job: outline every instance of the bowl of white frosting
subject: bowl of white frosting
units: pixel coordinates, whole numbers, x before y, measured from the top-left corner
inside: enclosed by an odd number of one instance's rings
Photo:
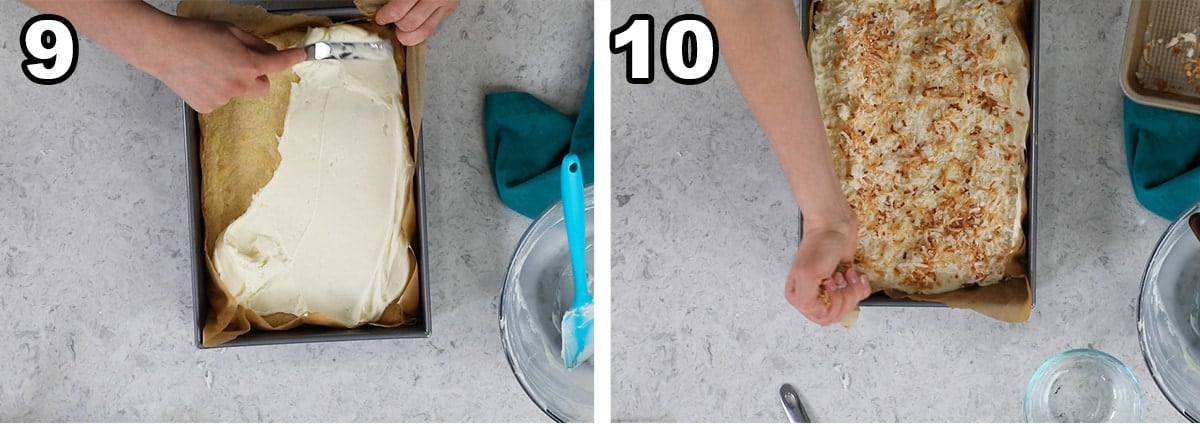
[[[531,225],[522,236],[509,267],[501,297],[500,314],[500,332],[505,352],[514,374],[532,401],[552,419],[562,422],[589,422],[593,420],[593,368],[590,359],[573,369],[567,369],[561,357],[561,322],[564,312],[569,309],[574,295],[568,246],[562,204],[558,202],[547,209]],[[589,185],[585,190],[585,204],[589,284],[593,268],[593,217],[594,213],[593,188]]]
[[[1188,419],[1194,422],[1200,419],[1200,242],[1189,227],[1188,220],[1193,214],[1200,213],[1200,203],[1186,211],[1168,227],[1155,249],[1143,277],[1138,310],[1138,329],[1141,348],[1151,375],[1164,395],[1176,409]]]

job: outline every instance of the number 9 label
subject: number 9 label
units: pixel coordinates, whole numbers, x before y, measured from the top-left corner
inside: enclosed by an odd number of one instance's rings
[[[36,83],[44,85],[53,85],[63,82],[74,72],[78,57],[78,40],[76,31],[66,19],[57,15],[43,14],[31,18],[23,27],[20,36],[20,46],[26,58],[22,63],[22,69],[27,78]]]

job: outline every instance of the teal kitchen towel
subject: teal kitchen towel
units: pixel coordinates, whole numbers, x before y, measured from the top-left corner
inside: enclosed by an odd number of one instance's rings
[[[1149,210],[1169,220],[1174,220],[1185,210],[1200,200],[1200,116],[1193,114],[1141,105],[1124,98],[1124,125],[1127,161],[1135,194],[1140,203]]]
[[[593,135],[594,122],[593,77],[590,73],[578,116],[563,114],[528,93],[518,92],[503,92],[487,94],[485,98],[485,116],[486,148],[497,191],[502,202],[515,211],[532,219],[561,198],[559,167],[566,153],[574,153],[579,156],[585,185],[592,183],[594,178]]]

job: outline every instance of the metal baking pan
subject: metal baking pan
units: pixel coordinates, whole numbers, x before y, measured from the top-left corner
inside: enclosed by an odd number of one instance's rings
[[[1022,261],[1028,271],[1028,278],[1033,304],[1036,304],[1036,273],[1037,179],[1038,102],[1039,68],[1039,45],[1040,0],[1027,0],[1026,14],[1027,26],[1024,30],[1030,58],[1030,75],[1028,93],[1030,104],[1031,119],[1027,145],[1027,156],[1028,174],[1026,180],[1027,212],[1023,220],[1023,227],[1026,239],[1026,253]],[[893,299],[880,292],[876,292],[859,304],[865,306],[922,307],[946,307],[943,303],[917,301],[906,299]],[[803,36],[806,41],[812,28],[810,23],[813,0],[800,0],[800,21]]]
[[[1184,44],[1177,49],[1165,47],[1177,33],[1199,31],[1200,25],[1195,18],[1200,15],[1200,3],[1193,0],[1131,0],[1126,35],[1124,42],[1120,72],[1120,83],[1123,91],[1132,101],[1146,105],[1200,114],[1200,86],[1189,83],[1183,63],[1186,51],[1190,48],[1196,57],[1200,57],[1200,46]],[[1142,79],[1149,81],[1151,85],[1143,84]]]
[[[429,280],[425,176],[425,163],[421,138],[419,134],[413,148],[417,167],[415,174],[415,197],[418,220],[416,239],[411,242],[417,258],[420,295],[421,318],[416,324],[391,328],[378,327],[367,325],[350,329],[343,329],[308,325],[285,331],[271,331],[253,330],[217,347],[226,347],[380,339],[413,338],[428,338],[431,334],[431,314]],[[192,287],[194,302],[194,341],[197,347],[202,348],[202,330],[207,317],[209,307],[206,287],[212,282],[206,263],[204,242],[205,234],[200,197],[201,189],[200,138],[197,112],[184,104],[184,132],[187,144],[188,179],[192,242]],[[342,8],[291,10],[311,15],[329,16],[336,21],[362,17],[356,8]]]

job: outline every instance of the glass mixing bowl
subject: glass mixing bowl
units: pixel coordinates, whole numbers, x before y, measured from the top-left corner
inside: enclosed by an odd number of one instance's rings
[[[570,370],[565,368],[561,355],[561,322],[564,312],[570,308],[574,294],[573,284],[562,205],[560,201],[542,213],[527,230],[520,241],[508,270],[501,298],[500,313],[500,331],[505,353],[518,381],[535,404],[555,421],[588,422],[593,421],[593,368],[590,360]],[[585,190],[585,204],[589,284],[593,267],[593,188],[589,185]]]
[[[1119,360],[1103,352],[1089,349],[1076,349],[1060,353],[1049,359],[1038,368],[1028,384],[1024,404],[1025,422],[1139,422],[1142,418],[1144,405],[1142,392],[1131,371]]]
[[[1200,211],[1200,203],[1192,207],[1168,227],[1152,254],[1142,281],[1138,312],[1138,328],[1141,348],[1150,372],[1159,388],[1172,405],[1189,420],[1195,422],[1200,418],[1200,244],[1188,226],[1188,217]]]

